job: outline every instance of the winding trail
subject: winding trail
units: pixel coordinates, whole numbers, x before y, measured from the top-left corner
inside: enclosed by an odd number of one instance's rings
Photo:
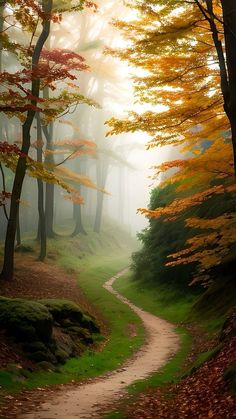
[[[124,303],[128,305],[142,320],[146,331],[146,344],[130,359],[119,369],[99,378],[65,391],[65,389],[60,390],[53,399],[43,403],[37,409],[37,411],[31,412],[18,416],[19,419],[73,419],[78,418],[82,419],[97,418],[101,418],[105,411],[114,406],[114,403],[118,401],[127,394],[126,389],[127,386],[137,380],[142,379],[155,372],[167,362],[176,352],[179,346],[179,339],[174,330],[174,326],[166,321],[140,309],[113,289],[112,285],[116,279],[124,274],[127,270],[124,270],[119,273],[108,280],[104,285],[106,289]]]

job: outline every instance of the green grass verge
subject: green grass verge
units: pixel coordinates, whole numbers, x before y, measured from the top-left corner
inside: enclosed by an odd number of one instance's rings
[[[130,308],[122,303],[102,287],[103,283],[113,275],[128,265],[129,263],[130,248],[122,247],[117,245],[112,238],[107,235],[104,237],[95,235],[91,241],[92,245],[97,251],[89,252],[81,251],[82,243],[79,238],[76,239],[68,238],[64,240],[60,238],[49,243],[49,252],[54,252],[56,256],[57,262],[67,270],[79,272],[78,279],[78,284],[83,290],[89,301],[92,302],[109,322],[110,332],[109,339],[103,351],[99,352],[86,351],[80,358],[74,358],[66,362],[66,364],[60,367],[60,372],[37,372],[33,373],[22,383],[22,377],[12,376],[10,372],[0,371],[0,386],[12,392],[17,391],[23,388],[32,388],[55,384],[66,383],[73,380],[80,381],[89,378],[95,377],[117,368],[140,347],[144,340],[144,331],[141,320]],[[133,337],[128,336],[128,324],[136,324],[137,335]],[[89,238],[85,239],[89,242]]]
[[[138,306],[151,313],[169,321],[175,323],[186,321],[191,311],[193,302],[195,301],[196,297],[190,294],[180,294],[179,291],[176,291],[167,287],[151,284],[142,280],[138,281],[133,279],[131,273],[128,273],[115,281],[114,288],[137,305]]]

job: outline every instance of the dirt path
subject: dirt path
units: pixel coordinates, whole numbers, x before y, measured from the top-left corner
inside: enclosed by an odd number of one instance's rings
[[[133,310],[135,311],[142,320],[146,331],[147,342],[136,354],[133,358],[129,360],[119,369],[107,375],[72,389],[59,391],[52,399],[45,402],[38,407],[36,411],[18,416],[19,419],[73,419],[78,418],[82,419],[95,418],[99,418],[103,416],[101,412],[104,411],[104,406],[108,409],[114,407],[114,403],[123,397],[126,393],[125,387],[137,380],[144,378],[156,371],[177,351],[179,343],[178,337],[174,331],[174,326],[169,323],[146,312],[134,305],[112,288],[112,284],[118,277],[124,275],[124,270],[103,284],[105,288]]]

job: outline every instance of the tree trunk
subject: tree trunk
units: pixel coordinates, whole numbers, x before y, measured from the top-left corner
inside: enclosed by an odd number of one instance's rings
[[[123,226],[125,222],[125,188],[126,184],[125,179],[125,168],[121,166],[119,166],[118,169],[118,211],[119,209],[118,218],[121,225],[122,226]]]
[[[46,234],[48,238],[53,238],[55,237],[55,233],[53,228],[54,216],[54,185],[47,182],[46,187],[45,206],[46,228]],[[53,146],[52,142],[53,138],[53,125],[52,123],[47,126],[42,126],[44,135],[46,139],[46,150],[53,151]],[[47,163],[53,166],[54,164],[54,158],[52,154],[46,154],[45,161]],[[49,98],[49,94],[47,89],[45,89],[44,92],[44,98],[48,99]]]
[[[94,232],[100,233],[101,229],[102,219],[103,201],[104,195],[103,197],[103,193],[98,191],[97,194],[97,198],[96,213],[94,227]]]
[[[234,168],[236,174],[236,7],[235,0],[221,0],[223,13],[225,44],[226,61],[228,76],[229,94],[228,101],[226,105],[226,112],[230,122],[232,135],[232,142],[234,158]]]
[[[44,190],[43,181],[39,178],[37,178],[38,192],[38,212],[39,216],[38,231],[38,238],[40,243],[40,247],[39,260],[42,261],[45,259],[46,255],[47,244],[46,231],[46,226],[44,206]],[[42,163],[42,151],[43,147],[42,140],[42,131],[40,117],[38,113],[37,115],[37,161],[41,163]]]
[[[47,183],[46,186],[46,203],[45,207],[46,221],[46,234],[48,238],[53,238],[55,237],[55,233],[53,228],[54,214],[54,185],[52,184]]]
[[[4,252],[4,260],[2,272],[1,277],[6,280],[10,280],[13,278],[14,264],[14,250],[15,240],[17,221],[17,216],[19,209],[19,203],[22,189],[23,181],[25,176],[26,170],[26,157],[24,156],[29,154],[28,153],[30,145],[30,130],[34,116],[34,111],[30,110],[27,114],[27,118],[23,126],[23,136],[22,151],[25,155],[21,155],[18,160],[14,180],[11,199],[10,212],[7,229]],[[32,83],[36,83],[36,79],[35,81]]]
[[[16,232],[17,216],[19,208],[19,203],[21,195],[22,187],[26,171],[26,157],[28,154],[30,146],[30,131],[35,114],[35,110],[31,109],[27,112],[26,120],[23,125],[22,145],[21,149],[22,153],[18,158],[13,185],[11,200],[10,211],[5,242],[3,267],[1,275],[1,278],[5,280],[10,280],[13,278],[14,268],[14,248]],[[35,46],[32,57],[32,66],[33,70],[37,67],[42,49],[50,32],[50,21],[48,17],[43,23],[43,28]],[[34,98],[39,97],[40,83],[40,79],[33,79],[31,86],[31,93]],[[52,9],[52,0],[48,0],[47,2],[43,2],[43,9],[47,17]],[[37,106],[37,100],[33,99],[31,102],[33,106]]]
[[[17,216],[16,229],[16,245],[17,247],[21,245],[21,236],[20,221],[20,216],[19,211],[20,207],[18,210]]]
[[[82,209],[81,204],[74,202],[73,205],[73,217],[75,222],[75,226],[74,230],[72,234],[72,237],[77,235],[78,234],[82,234],[87,235],[87,233],[83,225]],[[82,158],[80,162],[80,173],[86,175],[86,169],[87,163],[86,159]],[[84,197],[86,190],[80,186],[78,186],[78,190],[80,194],[82,189],[83,191],[83,197]],[[75,164],[74,169],[75,171],[77,168]]]
[[[97,196],[96,213],[94,225],[94,232],[100,233],[102,221],[103,202],[104,200],[104,193],[97,191]],[[96,163],[97,180],[97,184],[100,188],[104,189],[105,187],[108,169],[108,165],[104,162],[102,162],[98,159]]]
[[[72,234],[72,237],[76,236],[78,234],[82,234],[87,235],[87,233],[84,228],[83,226],[82,217],[81,205],[76,203],[74,203],[74,212],[75,226],[74,230]]]
[[[0,32],[2,33],[4,25],[4,10],[6,2],[7,1],[1,1],[0,8]],[[0,42],[0,72],[2,72],[2,45]]]

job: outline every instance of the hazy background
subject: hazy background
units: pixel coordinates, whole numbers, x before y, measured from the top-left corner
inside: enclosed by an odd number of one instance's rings
[[[102,194],[94,189],[81,186],[81,193],[85,203],[80,207],[82,220],[92,226],[98,213],[98,205],[100,205],[100,228],[106,217],[114,220],[130,231],[133,235],[147,224],[147,220],[141,215],[136,213],[138,207],[147,207],[149,200],[149,195],[153,182],[150,178],[153,172],[151,166],[169,158],[169,148],[146,150],[147,136],[141,132],[126,135],[106,136],[108,128],[105,124],[106,120],[114,116],[120,118],[125,117],[127,111],[143,109],[135,100],[132,87],[132,75],[136,70],[117,59],[103,53],[106,47],[119,48],[126,45],[120,33],[112,24],[112,20],[120,17],[131,20],[134,13],[125,7],[123,1],[104,1],[99,2],[99,11],[86,10],[80,13],[69,13],[64,16],[61,24],[53,24],[50,37],[47,43],[47,49],[65,48],[76,52],[84,56],[89,67],[89,71],[76,74],[77,79],[74,83],[78,86],[81,93],[97,102],[99,108],[86,105],[73,106],[63,115],[52,123],[50,127],[54,150],[53,155],[54,163],[58,164],[69,156],[69,152],[62,153],[64,147],[60,146],[60,153],[56,152],[58,148],[55,143],[65,140],[76,141],[82,139],[96,142],[97,149],[96,156],[81,156],[67,160],[63,166],[75,172],[89,177],[97,186],[105,189],[109,194]],[[37,187],[36,180],[27,177],[24,184],[20,212],[21,227],[22,231],[29,231],[35,228],[37,217]],[[55,186],[54,217],[54,224],[65,224],[74,217],[79,206],[63,198],[64,191]],[[3,123],[3,134],[9,142],[21,142],[21,128],[20,123],[15,117]],[[10,57],[6,57],[4,65],[7,71],[16,71],[19,65]],[[4,237],[6,224],[1,213],[1,236]],[[6,171],[8,190],[10,190],[12,179],[11,173]],[[24,36],[27,43],[27,37],[14,27],[14,36],[18,38]],[[69,90],[70,86],[59,82],[56,88]],[[36,138],[36,122],[32,131],[32,144]],[[30,155],[36,159],[36,149],[32,147]],[[150,105],[145,108],[150,110]]]

